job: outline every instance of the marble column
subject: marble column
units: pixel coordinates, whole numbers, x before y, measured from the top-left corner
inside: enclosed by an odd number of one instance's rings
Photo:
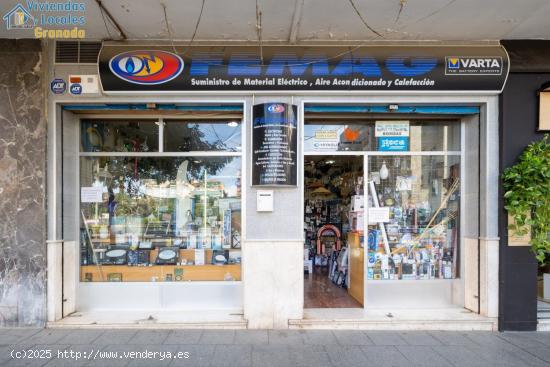
[[[43,79],[41,45],[39,40],[16,40],[0,39],[0,64],[2,68],[0,75],[0,326],[43,326],[46,319],[46,244],[45,178],[46,162],[46,126],[44,97],[46,87]]]

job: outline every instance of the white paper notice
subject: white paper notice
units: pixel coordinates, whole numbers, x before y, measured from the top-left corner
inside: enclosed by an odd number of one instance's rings
[[[103,201],[102,198],[102,191],[103,191],[102,187],[81,187],[81,202],[84,203],[98,203]]]
[[[389,222],[389,207],[383,207],[379,208],[369,208],[368,212],[368,216],[369,224],[373,224]]]
[[[203,249],[195,249],[195,265],[205,265],[205,250]]]

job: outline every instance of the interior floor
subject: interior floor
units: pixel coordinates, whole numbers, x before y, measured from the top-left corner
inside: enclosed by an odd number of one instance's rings
[[[314,266],[313,274],[304,274],[304,308],[360,308],[362,307],[348,292],[345,288],[338,286],[331,281],[328,276],[328,270],[326,267]]]

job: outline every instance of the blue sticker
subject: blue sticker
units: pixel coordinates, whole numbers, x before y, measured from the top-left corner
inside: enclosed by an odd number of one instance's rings
[[[405,136],[394,136],[390,137],[378,137],[378,151],[409,151],[409,138]]]
[[[82,92],[82,88],[81,84],[75,83],[70,86],[70,93],[76,95],[80,95]]]
[[[50,87],[51,87],[51,91],[55,94],[63,94],[66,90],[66,83],[63,79],[57,78],[53,80],[52,81]]]

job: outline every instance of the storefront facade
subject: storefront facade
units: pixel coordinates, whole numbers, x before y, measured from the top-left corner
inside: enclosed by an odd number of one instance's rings
[[[103,45],[98,64],[68,64],[56,61],[57,48],[47,48],[48,79],[65,81],[65,92],[48,94],[48,269],[48,320],[53,324],[96,313],[170,315],[171,321],[157,317],[160,324],[190,324],[256,328],[321,327],[402,327],[414,322],[418,327],[495,329],[498,315],[499,277],[498,199],[499,143],[498,97],[508,73],[508,57],[502,47],[404,46],[373,47],[356,53],[330,48],[265,48],[262,62],[254,47],[196,47],[180,59],[166,46]],[[350,290],[359,283],[360,313],[310,309],[304,303],[304,248],[314,247],[307,231],[316,232],[324,223],[307,221],[311,188],[310,167],[329,156],[331,160],[354,159],[360,166],[354,174],[354,194],[362,203],[364,219],[342,223],[343,233],[378,234],[373,249],[362,239],[357,247],[361,274],[352,270]],[[376,319],[375,313],[432,312],[435,308],[442,316],[424,319],[406,314],[402,324]],[[275,114],[290,109],[295,112],[274,125],[289,124],[277,131],[256,133]],[[396,139],[375,135],[389,124],[401,126],[407,134]],[[387,209],[387,218],[369,221],[373,207]],[[456,311],[467,309],[477,318],[456,321]],[[148,78],[155,66],[164,74],[158,81]],[[404,218],[403,209],[413,210],[414,226]],[[256,174],[260,177],[277,180],[260,186]],[[252,107],[264,104],[265,116]],[[156,56],[165,64],[153,63]]]

